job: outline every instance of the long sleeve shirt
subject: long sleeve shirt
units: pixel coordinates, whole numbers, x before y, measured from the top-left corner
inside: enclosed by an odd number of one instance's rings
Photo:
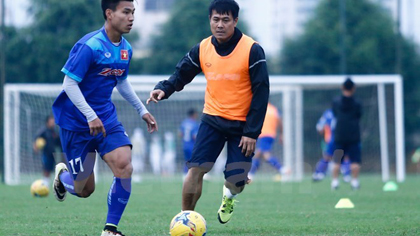
[[[335,142],[339,144],[352,144],[360,142],[361,138],[360,129],[360,119],[362,115],[362,109],[361,104],[352,97],[341,96],[337,98],[333,101],[332,108],[333,113],[336,118],[336,124],[335,128],[334,133]]]
[[[253,95],[249,111],[246,118],[246,122],[225,119],[221,117],[204,114],[201,120],[224,132],[237,135],[241,135],[256,139],[261,132],[267,107],[269,94],[269,80],[264,50],[257,42],[251,47],[249,59],[249,73],[251,81],[251,88]],[[189,83],[193,80],[195,76],[202,72],[200,60],[200,43],[192,48],[178,63],[175,71],[169,79],[159,82],[154,89],[160,89],[166,93],[164,99],[168,98],[176,91],[180,91]],[[219,44],[213,36],[211,42],[220,56],[228,56],[235,48],[242,36],[242,32],[236,28],[233,36],[229,41],[223,44]]]

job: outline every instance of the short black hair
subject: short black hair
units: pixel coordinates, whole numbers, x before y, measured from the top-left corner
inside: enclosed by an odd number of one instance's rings
[[[133,2],[135,0],[101,0],[101,5],[103,13],[103,16],[106,21],[107,19],[106,14],[106,10],[109,9],[115,11],[118,4],[123,1]]]
[[[235,0],[213,0],[210,5],[209,8],[209,16],[211,16],[214,9],[217,13],[222,14],[232,14],[233,19],[235,19],[238,17],[239,13],[239,6]]]
[[[196,114],[197,113],[195,109],[194,108],[190,108],[187,113],[189,117],[190,117]]]
[[[343,86],[344,90],[349,91],[353,89],[355,85],[355,83],[351,80],[350,76],[349,78],[348,76],[343,84]]]

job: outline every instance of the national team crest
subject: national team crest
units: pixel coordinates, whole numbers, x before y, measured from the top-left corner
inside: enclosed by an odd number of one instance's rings
[[[120,51],[121,55],[121,60],[128,60],[128,55],[129,57],[128,52],[128,50],[122,50]]]

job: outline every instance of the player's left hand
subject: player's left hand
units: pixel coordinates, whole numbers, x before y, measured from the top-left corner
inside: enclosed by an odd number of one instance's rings
[[[148,131],[149,133],[153,133],[153,132],[158,130],[158,126],[156,121],[154,117],[149,113],[146,113],[142,118],[147,124]]]
[[[255,150],[256,144],[256,139],[250,138],[251,137],[242,136],[239,146],[240,147],[242,147],[242,152],[246,157],[250,157]]]

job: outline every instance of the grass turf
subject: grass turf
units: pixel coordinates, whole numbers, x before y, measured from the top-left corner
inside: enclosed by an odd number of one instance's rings
[[[420,235],[420,176],[408,176],[406,181],[400,184],[397,192],[382,192],[383,184],[379,176],[362,176],[361,181],[361,190],[352,192],[349,185],[342,182],[339,190],[331,192],[329,179],[319,183],[313,183],[308,179],[300,183],[275,183],[263,177],[250,184],[238,198],[239,202],[236,207],[230,224],[222,225],[217,221],[217,211],[221,202],[222,181],[205,182],[202,196],[195,209],[207,219],[207,235],[224,236],[236,235],[247,236],[270,235],[274,236],[287,235]],[[63,203],[57,202],[51,193],[47,198],[35,198],[30,195],[28,186],[7,186],[0,183],[0,235],[26,235],[30,236],[43,235],[69,236],[74,235],[99,236],[105,220],[107,209],[106,200],[109,184],[100,183],[90,198],[82,200],[70,195]],[[133,185],[130,201],[118,228],[129,236],[161,236],[168,235],[170,220],[181,210],[181,191],[182,183],[180,178],[164,179],[149,179]],[[350,198],[355,205],[355,209],[335,209],[334,207],[340,198]]]

